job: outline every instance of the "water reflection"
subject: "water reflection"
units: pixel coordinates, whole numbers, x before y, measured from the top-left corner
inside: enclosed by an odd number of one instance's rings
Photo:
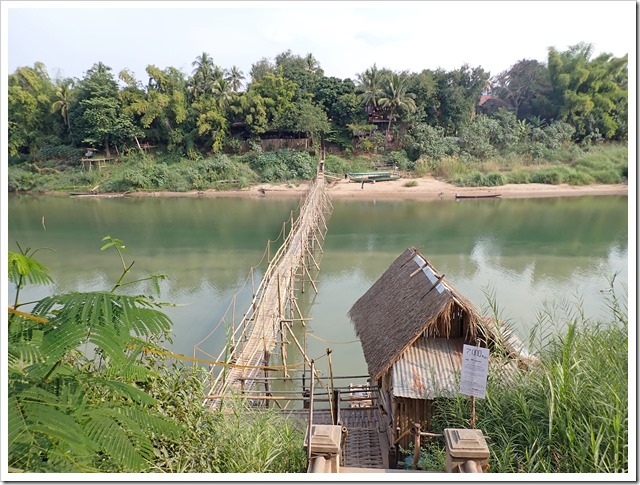
[[[366,374],[366,363],[346,312],[408,246],[417,246],[453,286],[480,308],[487,307],[486,292],[493,292],[505,318],[512,320],[519,334],[526,336],[546,304],[582,299],[585,313],[595,319],[607,314],[601,291],[607,287],[607,278],[619,271],[617,288],[620,293],[628,278],[627,197],[585,197],[549,199],[464,201],[334,201],[317,282],[319,294],[309,291],[299,298],[300,307],[312,317],[306,328],[314,335],[307,340],[311,357],[326,355],[326,347],[332,347],[336,373]],[[175,325],[174,351],[192,356],[193,345],[211,332],[231,302],[232,296],[244,285],[250,267],[257,264],[263,256],[267,239],[275,239],[298,201],[291,199],[83,199],[31,197],[9,197],[9,249],[16,250],[14,240],[31,247],[52,247],[56,252],[40,251],[37,257],[52,270],[54,285],[27,289],[21,301],[35,300],[49,293],[111,288],[122,270],[117,254],[98,251],[106,234],[124,240],[130,252],[124,256],[135,261],[131,277],[138,278],[161,271],[170,278],[162,282],[162,300],[182,305],[167,310]],[[225,340],[224,328],[209,341],[207,351],[215,355]],[[250,288],[237,305],[241,313],[252,297]],[[139,285],[131,290],[150,293],[149,285]],[[305,338],[301,324],[295,325],[296,336]],[[328,372],[325,366],[323,357],[317,362],[323,372]],[[292,344],[289,351],[291,362],[297,351]],[[13,301],[15,289],[9,287],[9,301]]]

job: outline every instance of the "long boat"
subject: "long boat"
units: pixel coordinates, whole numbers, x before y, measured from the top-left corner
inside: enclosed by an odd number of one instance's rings
[[[460,194],[456,193],[455,196],[456,199],[467,199],[488,198],[496,198],[501,196],[501,194],[480,194],[474,195],[468,194],[470,195]]]
[[[377,171],[375,172],[362,172],[358,173],[352,172],[347,174],[351,182],[355,182],[359,183],[364,182],[370,182],[385,181],[396,180],[400,178],[399,174],[394,171]]]

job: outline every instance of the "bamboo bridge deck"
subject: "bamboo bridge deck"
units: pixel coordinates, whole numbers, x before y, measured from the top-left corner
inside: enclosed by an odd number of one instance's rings
[[[251,389],[269,361],[269,357],[277,342],[284,342],[287,329],[291,332],[292,315],[297,305],[294,295],[296,282],[301,281],[303,292],[305,280],[315,287],[309,268],[312,264],[319,268],[313,254],[316,249],[321,249],[321,240],[326,232],[325,214],[330,211],[330,203],[325,188],[325,181],[321,163],[315,179],[301,205],[297,220],[292,224],[291,231],[269,263],[258,289],[255,293],[249,310],[238,325],[234,325],[233,339],[235,343],[232,349],[227,349],[217,358],[233,365],[227,367],[216,376],[211,368],[211,388],[203,403],[212,408],[218,407],[223,397]]]

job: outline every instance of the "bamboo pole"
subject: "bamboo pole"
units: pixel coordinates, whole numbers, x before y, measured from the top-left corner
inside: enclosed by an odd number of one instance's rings
[[[271,395],[270,388],[270,382],[268,378],[269,353],[265,351],[264,358],[264,363],[263,365],[265,366],[264,370],[265,380],[264,384],[265,390],[265,397],[267,397]],[[267,398],[264,405],[268,408],[269,406],[269,401]],[[240,381],[243,382],[245,381]]]
[[[413,428],[412,426],[411,432],[414,436],[414,444],[413,467],[414,469],[418,469],[418,464],[420,457],[421,451],[420,447],[421,447],[420,423],[414,423]]]
[[[307,457],[309,461],[311,457],[311,442],[312,432],[313,410],[313,402],[314,384],[314,380],[312,376],[310,384],[310,393],[309,400],[310,398],[309,413],[308,434],[307,453]],[[315,368],[313,359],[310,363],[311,369],[311,375],[313,375]]]
[[[285,377],[288,379],[289,375],[286,362],[287,355],[286,346],[286,328],[285,323],[281,321],[280,323],[281,343],[281,352],[284,369],[283,372]]]

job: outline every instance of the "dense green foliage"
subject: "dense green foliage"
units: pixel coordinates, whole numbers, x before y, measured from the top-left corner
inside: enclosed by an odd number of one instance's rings
[[[8,464],[11,471],[48,472],[274,472],[301,471],[307,464],[302,445],[303,431],[277,416],[253,412],[237,403],[222,412],[213,413],[202,406],[204,369],[167,364],[163,357],[148,351],[163,352],[162,342],[168,339],[172,323],[160,310],[163,305],[152,296],[121,294],[122,288],[147,282],[158,292],[161,275],[152,275],[144,280],[128,280],[128,273],[133,264],[124,261],[125,246],[120,240],[106,236],[102,250],[115,249],[123,268],[122,275],[110,290],[83,293],[55,294],[29,304],[30,312],[18,310],[26,305],[20,302],[20,291],[27,285],[51,283],[47,270],[34,257],[37,251],[29,249],[9,253],[9,280],[17,286],[16,298],[9,310],[8,329]]]
[[[309,139],[311,149],[317,152],[322,140],[332,140],[342,149],[369,151],[377,144],[393,149],[407,149],[411,156],[452,155],[451,140],[423,152],[415,140],[403,141],[404,132],[424,132],[427,125],[445,138],[454,137],[462,142],[461,150],[480,157],[492,156],[494,151],[477,140],[495,129],[487,120],[477,127],[476,113],[493,117],[501,106],[532,128],[543,128],[555,121],[567,123],[572,129],[570,140],[587,143],[627,139],[627,57],[617,58],[605,53],[591,60],[592,46],[581,43],[562,52],[550,47],[547,64],[525,59],[517,62],[512,68],[493,77],[481,68],[465,65],[451,71],[425,69],[418,73],[396,72],[374,65],[351,80],[327,77],[312,53],[304,57],[286,51],[271,59],[262,59],[253,65],[248,79],[236,66],[224,70],[205,52],[195,58],[190,76],[173,67],[161,69],[150,64],[146,69],[149,82],[145,85],[126,69],[114,76],[110,68],[99,61],[87,70],[83,79],[50,79],[44,64],[19,68],[8,77],[9,155],[36,160],[42,146],[72,146],[81,150],[92,146],[109,156],[113,148],[118,156],[144,142],[157,147],[158,151],[191,160],[223,152],[238,153],[266,137]],[[351,126],[373,124],[375,129],[364,138],[353,136]],[[501,139],[501,145],[509,144],[509,139]],[[380,133],[382,140],[370,139]],[[481,102],[482,93],[489,97]]]

